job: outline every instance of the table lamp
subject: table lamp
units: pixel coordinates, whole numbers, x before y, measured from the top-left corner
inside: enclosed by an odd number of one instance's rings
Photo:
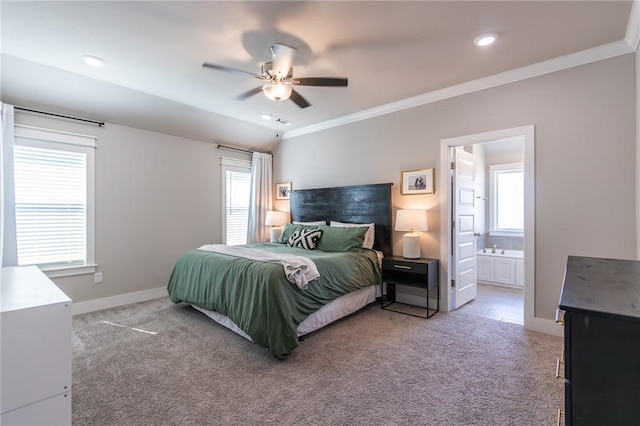
[[[397,210],[396,214],[395,231],[410,231],[403,236],[403,258],[412,259],[420,258],[420,236],[413,231],[427,231],[428,229],[426,210],[410,209],[412,210]]]
[[[270,242],[277,242],[280,236],[282,231],[282,227],[289,222],[289,215],[287,212],[277,211],[267,211],[265,222],[265,226],[272,226],[270,233]]]

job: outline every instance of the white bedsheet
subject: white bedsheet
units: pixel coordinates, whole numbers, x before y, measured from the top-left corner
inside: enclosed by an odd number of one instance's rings
[[[332,301],[314,313],[308,316],[297,328],[297,335],[302,336],[317,330],[337,320],[357,311],[367,305],[375,301],[376,297],[380,295],[380,285],[374,284],[346,294]],[[252,341],[252,339],[231,320],[226,316],[214,311],[209,310],[192,305],[196,309],[200,311],[215,321],[241,336]]]

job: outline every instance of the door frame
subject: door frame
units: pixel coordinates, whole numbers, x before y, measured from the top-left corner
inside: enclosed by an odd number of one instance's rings
[[[452,158],[451,153],[451,147],[470,145],[515,137],[524,137],[524,256],[525,273],[524,294],[524,328],[555,333],[545,319],[542,324],[537,322],[535,316],[535,188],[534,145],[535,141],[534,124],[518,127],[445,139],[441,139],[440,156],[440,168],[439,185],[441,212],[441,244],[440,263],[441,267],[440,282],[442,299],[441,306],[445,312],[451,312],[451,266],[449,261],[451,250],[450,231],[452,223],[450,174]]]

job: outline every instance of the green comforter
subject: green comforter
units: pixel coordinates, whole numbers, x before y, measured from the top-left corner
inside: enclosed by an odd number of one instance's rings
[[[302,290],[287,280],[281,264],[262,262],[206,251],[194,250],[188,251],[177,261],[168,284],[168,293],[174,303],[185,302],[226,315],[257,343],[267,348],[275,357],[282,358],[290,354],[298,345],[296,329],[305,318],[339,296],[366,286],[380,283],[381,275],[376,253],[366,249],[361,252],[327,252],[289,247],[283,244],[263,243],[248,246],[272,252],[291,254],[307,257],[314,261],[320,274],[319,278],[310,282],[306,289]]]

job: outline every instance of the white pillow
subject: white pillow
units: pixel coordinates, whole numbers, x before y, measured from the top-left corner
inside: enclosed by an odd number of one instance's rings
[[[326,222],[324,221],[314,221],[304,222],[294,221],[293,224],[310,226],[325,225],[326,225]]]
[[[370,228],[366,232],[364,238],[362,248],[372,249],[375,241],[375,223],[367,224],[362,224],[346,223],[334,221],[330,221],[330,226],[339,227],[366,227]]]

